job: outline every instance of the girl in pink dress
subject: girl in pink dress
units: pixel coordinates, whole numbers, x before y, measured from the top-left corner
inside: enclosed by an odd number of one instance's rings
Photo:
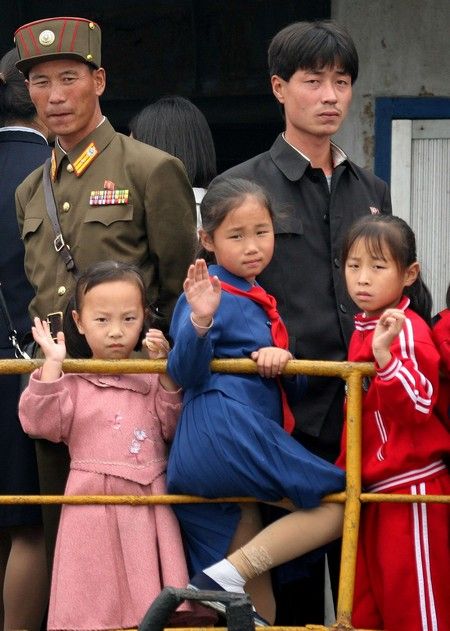
[[[44,365],[32,374],[29,385],[20,399],[19,413],[23,429],[32,436],[68,444],[72,464],[66,488],[66,495],[120,495],[141,496],[166,494],[167,443],[173,437],[181,405],[181,396],[177,385],[166,374],[62,374],[62,363],[66,356],[65,335],[60,331],[53,340],[46,320],[34,319],[33,336],[45,355]],[[164,586],[185,587],[188,578],[183,548],[177,521],[170,506],[90,505],[64,505],[62,510],[55,552],[47,629],[88,631],[137,627],[152,602]],[[77,281],[72,315],[78,333],[88,345],[92,359],[127,359],[143,342],[151,359],[165,358],[170,347],[161,331],[151,328],[144,334],[145,306],[145,287],[137,269],[127,264],[109,261],[93,265]],[[209,616],[185,603],[181,605],[170,621],[174,624],[201,624]]]

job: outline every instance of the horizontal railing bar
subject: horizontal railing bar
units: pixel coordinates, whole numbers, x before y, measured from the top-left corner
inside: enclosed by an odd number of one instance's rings
[[[283,500],[277,503],[267,502],[254,498],[244,497],[204,498],[196,496],[180,495],[163,495],[143,496],[121,495],[19,495],[0,495],[0,504],[70,504],[74,505],[81,504],[118,504],[141,505],[201,503],[252,503],[257,502],[275,504],[278,506],[283,506]],[[339,503],[345,503],[345,492],[328,495],[322,499],[330,502]],[[287,499],[286,506],[291,505]]]
[[[106,373],[117,374],[162,373],[166,371],[167,360],[127,359],[115,360],[65,359],[61,368],[67,373]],[[282,373],[288,375],[300,374],[322,376],[336,376],[345,379],[354,370],[364,376],[371,376],[375,374],[373,363],[366,363],[310,360],[290,360]],[[255,374],[257,370],[256,363],[249,359],[215,359],[210,364],[212,372],[237,373],[244,373]],[[0,374],[18,374],[29,373],[43,365],[43,359],[2,359],[0,363]]]
[[[365,493],[361,493],[360,498],[361,502],[365,503],[372,502],[407,503],[450,503],[450,495],[419,495],[397,494]]]
[[[0,495],[0,504],[87,504],[126,504],[135,505],[178,504],[219,503],[251,503],[258,502],[283,506],[283,501],[276,503],[268,502],[250,497],[203,498],[198,496],[176,495],[142,496],[116,495],[110,496],[102,495]],[[376,502],[399,503],[450,503],[450,495],[422,495],[363,493],[359,496],[362,503]],[[335,503],[346,503],[346,492],[327,495],[323,497],[323,501]],[[291,504],[286,499],[286,509]]]

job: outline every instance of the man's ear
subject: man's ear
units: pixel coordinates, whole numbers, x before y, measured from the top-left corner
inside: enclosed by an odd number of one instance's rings
[[[272,75],[271,80],[272,90],[275,97],[280,103],[284,104],[284,95],[283,90],[285,82],[282,78],[277,75]]]
[[[83,326],[82,326],[80,317],[77,311],[76,310],[72,310],[71,314],[79,333],[83,335],[84,335],[84,331]]]
[[[214,244],[213,240],[209,234],[204,230],[203,229],[199,229],[199,239],[201,244],[207,251],[214,252]]]
[[[106,74],[104,68],[101,67],[97,69],[94,69],[93,74],[97,96],[101,96],[106,88]]]
[[[405,286],[411,286],[417,279],[419,275],[420,271],[420,266],[418,262],[416,261],[407,268],[405,272]]]

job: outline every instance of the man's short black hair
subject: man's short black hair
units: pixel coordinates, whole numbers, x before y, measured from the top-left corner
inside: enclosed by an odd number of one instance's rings
[[[277,75],[287,82],[297,70],[317,70],[327,67],[339,65],[344,72],[350,75],[352,84],[356,81],[358,74],[358,55],[352,38],[344,27],[330,20],[331,21],[303,22],[296,22],[284,28],[275,35],[270,44],[268,52],[268,61],[270,76]]]

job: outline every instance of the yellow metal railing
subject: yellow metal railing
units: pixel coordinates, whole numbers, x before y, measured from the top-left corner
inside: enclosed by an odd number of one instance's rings
[[[320,625],[309,625],[305,627],[279,626],[267,627],[273,631],[370,631],[366,630],[355,630],[351,623],[357,548],[361,503],[372,502],[427,502],[450,503],[450,496],[438,495],[401,495],[361,493],[361,424],[362,378],[375,375],[372,363],[364,363],[290,360],[283,373],[340,377],[347,382],[347,458],[346,491],[325,497],[328,501],[345,503],[341,561],[336,620],[330,628]],[[219,498],[212,500],[199,497],[179,495],[149,496],[60,496],[52,495],[4,496],[0,497],[0,504],[128,504],[132,505],[157,504],[239,502],[254,502],[255,498]],[[166,370],[166,360],[132,360],[114,361],[90,360],[65,360],[63,364],[64,372],[80,373],[84,372],[121,374],[130,373],[160,373]],[[256,373],[256,365],[252,360],[240,359],[214,360],[211,364],[211,369],[216,372],[235,373]],[[0,360],[0,374],[28,373],[41,365],[43,360],[12,360]],[[208,631],[204,628],[172,629],[170,631]],[[215,627],[216,631],[227,631],[223,628]]]

